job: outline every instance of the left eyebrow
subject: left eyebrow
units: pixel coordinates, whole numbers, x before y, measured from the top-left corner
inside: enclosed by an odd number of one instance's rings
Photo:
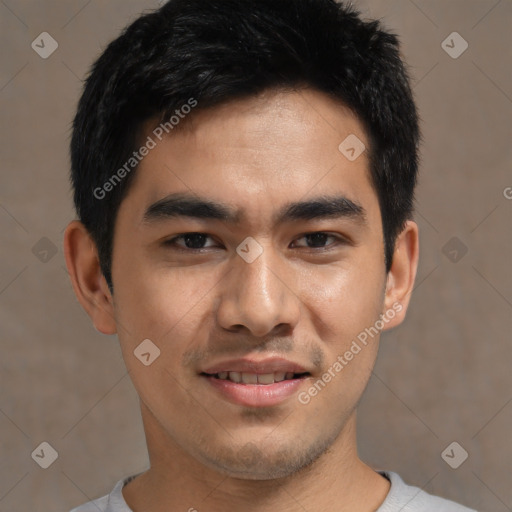
[[[221,220],[233,224],[238,223],[245,218],[244,210],[236,210],[226,205],[211,200],[186,193],[175,193],[167,196],[150,205],[146,210],[143,216],[143,222],[147,224],[158,222],[169,218],[186,217],[201,219]],[[301,220],[311,220],[333,218],[348,218],[362,225],[367,225],[367,219],[366,212],[362,205],[344,196],[320,196],[304,201],[285,204],[273,217],[272,221],[274,225]]]
[[[360,224],[365,225],[367,224],[366,212],[362,205],[344,196],[321,196],[305,201],[286,204],[274,218],[274,223],[281,223],[300,220],[311,220],[333,218],[347,218],[355,221]]]

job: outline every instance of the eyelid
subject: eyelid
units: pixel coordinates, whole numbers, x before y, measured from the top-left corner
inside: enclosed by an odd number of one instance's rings
[[[324,247],[312,247],[300,246],[300,248],[314,252],[325,251],[340,244],[345,245],[353,243],[348,238],[340,234],[326,231],[314,231],[310,232],[305,232],[297,236],[293,241],[299,240],[307,236],[319,234],[327,235],[329,237],[333,238],[337,241]],[[202,235],[215,241],[215,237],[207,233],[201,232],[185,232],[176,235],[169,239],[163,241],[163,246],[175,246],[177,250],[180,250],[186,252],[204,252],[212,247],[194,248],[189,248],[176,245],[176,240],[182,240],[187,235]]]
[[[177,240],[183,240],[186,235],[202,235],[213,240],[215,240],[213,236],[207,233],[201,232],[183,232],[163,241],[163,246],[174,246]],[[178,246],[176,245],[177,249],[189,252],[193,252],[204,251],[205,249],[209,249],[209,247],[196,249],[191,249],[186,247]]]
[[[324,247],[307,247],[301,246],[301,248],[315,252],[326,251],[341,244],[343,245],[352,244],[352,242],[346,237],[338,233],[332,233],[328,231],[316,231],[312,232],[306,232],[296,237],[294,241],[299,240],[305,237],[310,235],[314,235],[318,234],[327,235],[327,237],[334,238],[335,242],[328,245]]]

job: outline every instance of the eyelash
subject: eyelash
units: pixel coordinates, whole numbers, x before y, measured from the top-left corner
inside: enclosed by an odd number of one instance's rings
[[[186,236],[193,235],[202,235],[208,238],[213,239],[211,236],[206,233],[196,232],[186,232],[188,233],[183,233],[163,242],[164,246],[172,248],[182,252],[192,252],[201,253],[209,249],[211,247],[199,248],[189,248],[175,245],[177,240],[184,240]],[[310,248],[306,247],[300,247],[300,248],[316,252],[330,250],[331,247],[340,244],[345,245],[349,244],[348,240],[340,236],[331,234],[327,232],[318,231],[320,232],[305,233],[296,240],[314,235],[327,235],[327,237],[334,238],[336,242],[325,247],[314,247]]]

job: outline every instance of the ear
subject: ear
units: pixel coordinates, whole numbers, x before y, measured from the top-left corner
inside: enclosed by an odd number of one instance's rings
[[[96,245],[84,225],[78,221],[71,221],[66,229],[64,236],[64,251],[66,263],[74,291],[80,303],[90,317],[96,330],[104,334],[113,334],[117,333],[112,297],[106,281],[101,271]]]
[[[396,240],[392,263],[390,270],[387,276],[383,315],[388,319],[383,330],[387,330],[392,328],[401,324],[405,317],[416,277],[419,255],[419,236],[417,224],[413,221],[408,220],[404,228]],[[388,313],[392,311],[396,312],[393,317]]]

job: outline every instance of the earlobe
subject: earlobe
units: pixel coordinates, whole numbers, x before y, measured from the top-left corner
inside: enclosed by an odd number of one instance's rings
[[[64,236],[64,252],[67,267],[75,294],[80,303],[90,317],[96,330],[104,334],[113,334],[117,332],[114,314],[112,297],[105,279],[101,271],[96,245],[84,225],[78,221],[71,221],[66,229]]]
[[[383,315],[392,310],[394,311],[393,318],[388,321],[384,330],[389,329],[398,325],[404,320],[409,303],[416,276],[419,257],[419,234],[417,224],[413,221],[407,221],[406,225],[402,231],[396,239],[392,265],[387,277]]]

